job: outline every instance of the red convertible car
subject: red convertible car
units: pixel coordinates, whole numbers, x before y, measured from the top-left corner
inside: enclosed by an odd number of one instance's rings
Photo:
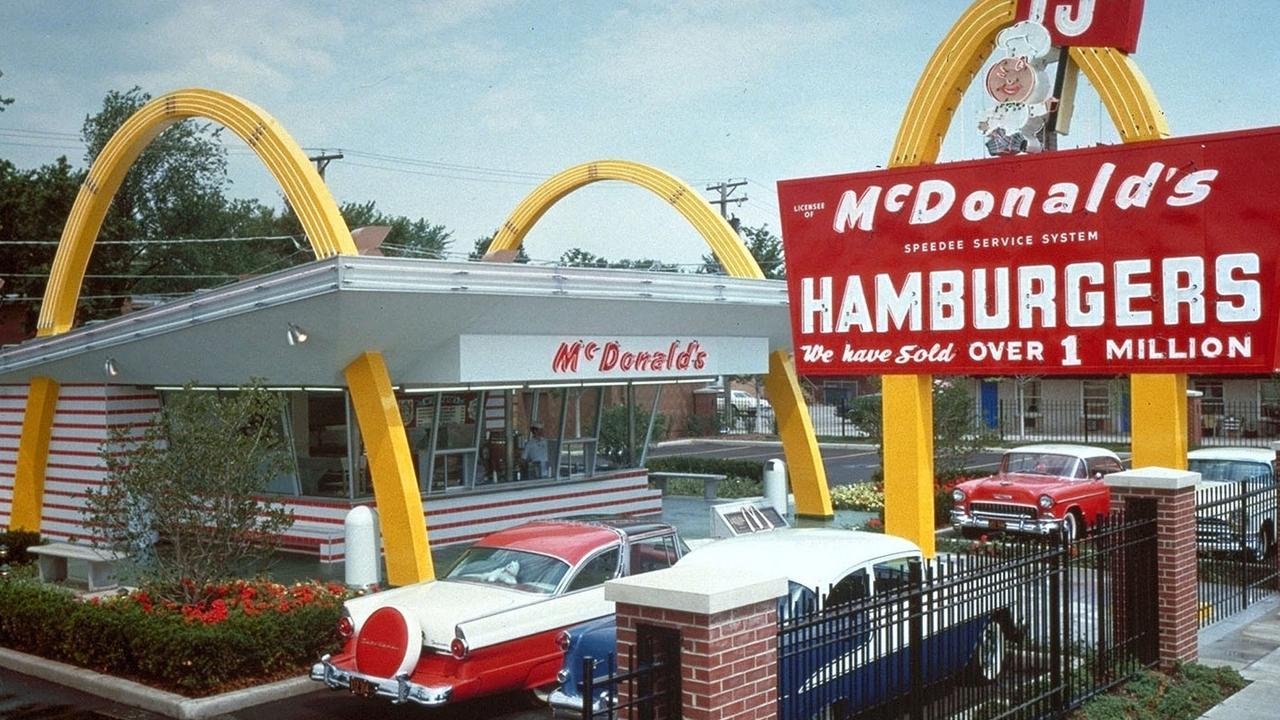
[[[1102,479],[1107,475],[1124,469],[1117,455],[1104,448],[1065,444],[1041,444],[1016,448],[1005,452],[996,475],[959,483],[953,491],[952,526],[966,537],[975,537],[994,531],[1047,535],[1062,530],[1069,541],[1075,540],[1091,528],[1098,514],[1106,515],[1110,509],[1110,491]]]
[[[357,695],[432,706],[502,692],[529,690],[543,696],[556,686],[556,676],[563,664],[563,649],[556,640],[564,629],[614,612],[613,603],[604,599],[602,583],[612,578],[670,567],[688,550],[671,526],[651,521],[621,520],[596,522],[562,521],[532,522],[490,534],[467,549],[443,578],[348,600],[338,629],[347,640],[341,653],[324,657],[311,669],[310,678]]]

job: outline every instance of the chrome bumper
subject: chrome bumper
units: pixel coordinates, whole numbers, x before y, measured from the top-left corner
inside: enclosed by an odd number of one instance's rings
[[[580,718],[583,714],[583,699],[581,694],[569,694],[561,688],[554,691],[549,695],[548,702],[552,711],[552,718]],[[598,715],[604,713],[612,708],[616,703],[611,704],[604,693],[599,693],[592,703],[592,715]]]
[[[1051,518],[1043,519],[1009,518],[1002,517],[992,518],[971,515],[962,511],[952,509],[951,514],[951,525],[957,530],[972,528],[991,530],[1002,530],[1020,533],[1049,535],[1059,531],[1064,523],[1061,519]]]
[[[399,704],[410,702],[429,707],[439,706],[447,703],[453,690],[452,686],[425,686],[411,682],[406,674],[389,679],[370,676],[341,669],[332,663],[328,654],[311,668],[310,678],[315,681],[322,682],[331,689],[349,689],[352,677],[367,681],[375,689],[374,696],[389,699],[392,703]]]

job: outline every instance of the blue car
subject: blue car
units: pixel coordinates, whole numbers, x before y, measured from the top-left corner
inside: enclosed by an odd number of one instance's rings
[[[789,578],[789,594],[779,600],[780,638],[779,694],[783,717],[791,717],[793,708],[841,704],[855,709],[871,707],[904,693],[910,684],[909,654],[906,650],[905,602],[861,603],[866,597],[888,594],[907,583],[909,563],[923,558],[918,547],[905,539],[879,534],[827,529],[787,529],[720,540],[694,550],[681,560],[681,566],[704,567],[710,574],[740,567],[776,567]],[[935,659],[925,665],[921,680],[926,684],[967,670],[977,682],[993,682],[1003,671],[1006,639],[1015,631],[1012,617],[997,604],[987,603],[983,612],[953,614],[951,623],[925,634],[924,656]],[[570,628],[559,638],[566,652],[564,665],[558,677],[562,685],[551,695],[551,704],[558,712],[582,714],[583,659],[595,658],[593,710],[606,710],[610,690],[603,682],[610,675],[617,631],[613,615]],[[836,608],[852,603],[856,611],[840,612]]]

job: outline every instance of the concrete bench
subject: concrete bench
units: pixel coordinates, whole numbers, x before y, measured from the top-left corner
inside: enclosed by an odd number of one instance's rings
[[[687,479],[704,482],[704,497],[708,500],[716,500],[719,483],[727,478],[724,474],[710,474],[667,472],[649,472],[649,481],[665,495],[668,481],[672,479]]]
[[[38,556],[38,564],[40,577],[43,582],[55,582],[67,579],[68,560],[84,561],[88,568],[87,576],[88,590],[92,592],[114,588],[117,584],[115,570],[116,563],[127,558],[127,554],[109,550],[102,550],[87,546],[67,543],[53,543],[42,545],[34,545],[28,548],[28,552]]]

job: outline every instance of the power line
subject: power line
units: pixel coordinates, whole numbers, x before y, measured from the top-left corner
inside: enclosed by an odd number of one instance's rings
[[[240,242],[266,240],[292,240],[305,237],[305,235],[278,235],[274,236],[249,236],[210,238],[179,238],[167,240],[96,240],[94,245],[167,245],[200,244],[228,242]],[[59,245],[61,241],[0,241],[0,246],[19,245]]]

